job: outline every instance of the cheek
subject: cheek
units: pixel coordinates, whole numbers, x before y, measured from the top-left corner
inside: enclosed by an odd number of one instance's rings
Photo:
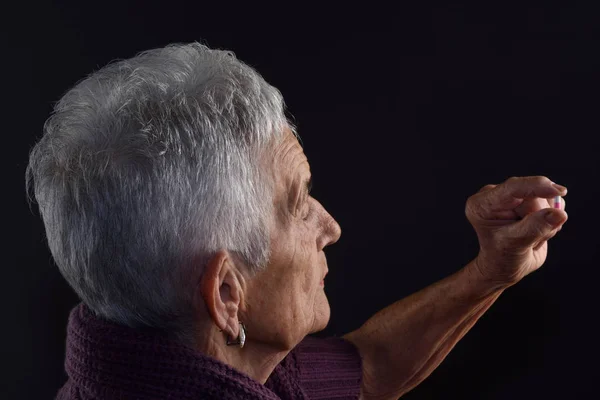
[[[289,329],[295,332],[299,337],[303,337],[310,332],[314,331],[316,326],[320,326],[329,319],[329,305],[320,284],[322,272],[322,268],[319,264],[319,259],[314,240],[315,235],[311,236],[311,232],[305,231],[294,244],[295,250],[289,264],[285,266],[285,282],[281,282],[283,290],[277,290],[282,300],[275,305],[278,309],[278,313],[282,319],[286,319],[286,324],[290,322]]]
[[[277,284],[264,291],[260,304],[260,310],[254,310],[259,312],[259,330],[265,341],[278,347],[290,349],[296,346],[307,334],[323,329],[323,323],[327,323],[329,316],[329,307],[326,298],[320,298],[314,281],[298,274],[283,274],[286,278],[277,280]]]
[[[329,319],[329,304],[320,283],[324,269],[317,249],[315,232],[308,223],[301,226],[295,226],[296,230],[287,234],[280,234],[274,238],[275,244],[270,264],[258,279],[259,284],[253,291],[255,296],[252,309],[256,323],[260,325],[258,331],[262,332],[263,340],[280,343],[283,347],[296,345],[305,335],[318,329],[322,329]]]
[[[298,282],[302,282],[301,287],[301,291],[307,295],[313,294],[319,286],[320,282],[319,278],[321,273],[319,268],[315,242],[312,239],[310,232],[306,232],[299,245],[299,252],[297,252],[298,258],[294,267],[298,269],[297,276]]]
[[[264,275],[261,287],[257,292],[260,297],[261,311],[274,323],[292,330],[294,326],[304,327],[306,316],[312,309],[312,302],[315,296],[316,278],[310,273],[310,254],[305,251],[305,243],[300,246],[296,246],[293,257],[288,257],[275,265],[269,266],[273,269]]]

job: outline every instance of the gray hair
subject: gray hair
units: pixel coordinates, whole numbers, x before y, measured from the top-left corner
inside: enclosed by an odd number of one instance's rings
[[[130,59],[113,62],[82,80],[62,97],[44,126],[44,134],[31,152],[26,177],[28,191],[34,193],[45,225],[49,248],[61,273],[84,302],[100,316],[132,327],[149,326],[171,331],[189,329],[193,321],[191,302],[195,283],[202,267],[218,249],[227,249],[244,261],[254,272],[266,265],[269,258],[269,229],[272,219],[272,178],[263,164],[266,153],[283,134],[287,122],[283,99],[279,91],[270,85],[252,68],[240,61],[230,52],[210,49],[199,43],[171,45],[141,53]]]

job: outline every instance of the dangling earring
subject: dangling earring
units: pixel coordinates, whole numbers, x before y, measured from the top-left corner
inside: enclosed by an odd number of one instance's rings
[[[242,322],[240,321],[239,320],[240,328],[239,335],[235,341],[230,341],[228,336],[226,344],[229,345],[239,345],[240,348],[243,348],[245,343],[246,337],[246,330]]]

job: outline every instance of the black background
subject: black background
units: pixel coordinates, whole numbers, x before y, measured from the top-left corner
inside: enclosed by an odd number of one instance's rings
[[[31,213],[25,200],[24,175],[28,152],[38,137],[55,101],[78,80],[112,60],[131,57],[137,52],[175,42],[202,41],[212,47],[231,49],[281,91],[298,126],[314,176],[314,194],[342,225],[342,239],[328,250],[330,273],[325,284],[333,315],[324,335],[341,335],[360,326],[372,313],[458,270],[477,254],[477,239],[464,214],[465,200],[487,183],[500,183],[511,176],[544,175],[568,187],[568,222],[551,244],[544,267],[505,292],[427,380],[407,395],[405,399],[484,399],[593,398],[598,372],[597,284],[598,168],[599,14],[595,9],[566,2],[551,6],[464,5],[383,8],[367,3],[355,6],[310,8],[302,3],[283,3],[262,9],[230,3],[214,10],[201,3],[164,2],[156,5],[141,2],[30,3],[19,13],[4,14],[11,29],[4,35],[3,85],[5,155],[9,155],[10,197],[17,204],[6,210],[10,223],[7,256],[9,262],[2,291],[4,374],[1,390],[3,399],[51,399],[66,379],[63,368],[65,329],[68,312],[78,301],[52,263],[36,208]]]

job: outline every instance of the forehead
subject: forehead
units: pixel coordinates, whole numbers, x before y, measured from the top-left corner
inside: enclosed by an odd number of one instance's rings
[[[275,146],[274,153],[274,162],[276,167],[276,171],[281,171],[275,175],[284,175],[280,173],[284,171],[288,178],[292,178],[297,174],[310,174],[310,167],[306,156],[298,140],[289,127],[286,127],[283,139]]]

